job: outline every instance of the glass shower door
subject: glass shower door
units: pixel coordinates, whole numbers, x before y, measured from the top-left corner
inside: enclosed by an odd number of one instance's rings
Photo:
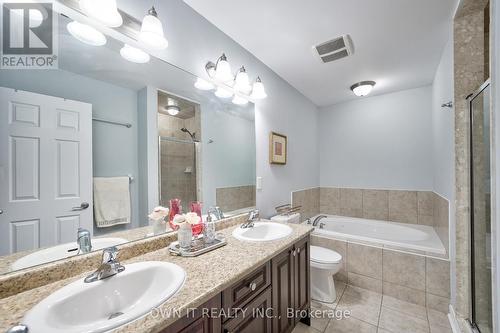
[[[472,302],[471,306],[472,318],[472,325],[482,333],[492,332],[491,248],[491,199],[490,132],[490,90],[489,81],[482,86],[480,90],[469,98],[470,110],[471,188],[471,264]]]

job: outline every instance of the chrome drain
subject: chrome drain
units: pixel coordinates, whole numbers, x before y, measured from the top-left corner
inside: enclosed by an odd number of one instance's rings
[[[108,318],[108,320],[110,320],[120,316],[124,314],[123,312],[118,312],[111,314]]]

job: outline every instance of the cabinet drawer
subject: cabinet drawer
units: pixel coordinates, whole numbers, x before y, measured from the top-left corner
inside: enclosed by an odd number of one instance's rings
[[[236,317],[226,322],[223,326],[223,333],[271,333],[272,329],[272,310],[271,306],[272,298],[271,289],[270,287],[256,297],[244,307],[242,311],[239,311]]]
[[[222,302],[223,309],[228,310],[231,315],[235,308],[242,308],[252,299],[259,294],[271,284],[271,270],[270,261],[244,278],[225,290],[223,293]]]

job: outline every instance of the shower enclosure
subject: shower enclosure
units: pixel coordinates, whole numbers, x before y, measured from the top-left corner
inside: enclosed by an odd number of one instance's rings
[[[491,257],[491,170],[490,161],[491,141],[490,84],[488,80],[479,90],[468,98],[470,115],[470,148],[471,222],[470,228],[471,242],[470,246],[471,270],[471,323],[474,329],[482,333],[492,333],[492,322]]]
[[[160,204],[165,207],[169,207],[169,200],[175,198],[182,200],[182,204],[184,209],[188,208],[190,203],[199,200],[197,181],[197,167],[198,143],[191,140],[185,140],[172,137],[165,137],[159,136],[160,157],[159,155],[160,166],[159,170],[160,174]]]

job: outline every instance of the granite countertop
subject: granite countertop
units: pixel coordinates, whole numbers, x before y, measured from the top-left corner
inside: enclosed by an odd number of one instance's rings
[[[196,308],[248,274],[300,239],[312,232],[313,228],[305,225],[289,225],[293,231],[290,236],[276,241],[268,242],[245,242],[235,239],[231,234],[235,227],[225,229],[218,231],[226,236],[227,245],[211,252],[192,258],[177,257],[169,254],[167,247],[124,261],[125,265],[131,263],[145,261],[162,261],[174,263],[183,268],[187,274],[184,286],[171,298],[159,307],[160,313],[179,313],[191,308]],[[76,280],[83,278],[91,272],[87,272],[78,276],[56,282],[34,289],[23,292],[0,300],[0,331],[5,331],[15,324],[21,321],[26,312],[43,299],[58,289]],[[179,318],[161,318],[149,314],[115,330],[112,332],[159,332]]]

